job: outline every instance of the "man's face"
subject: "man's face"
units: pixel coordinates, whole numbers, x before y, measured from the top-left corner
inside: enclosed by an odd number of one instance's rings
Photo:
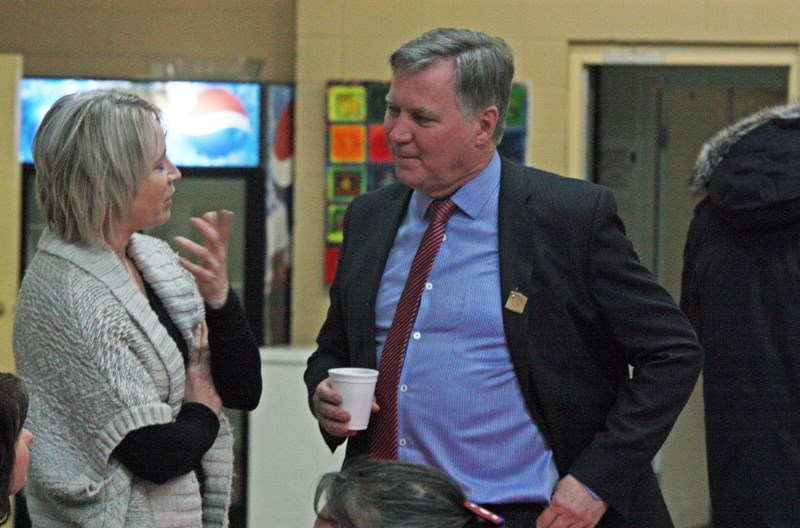
[[[459,106],[453,81],[454,77],[453,64],[448,60],[442,60],[422,71],[413,73],[399,72],[394,76],[387,98],[388,104],[384,121],[385,130],[394,159],[397,178],[406,185],[434,197],[448,196],[479,173],[491,158],[495,148],[490,136],[494,128],[491,117],[487,118],[485,110],[470,118],[465,118]]]

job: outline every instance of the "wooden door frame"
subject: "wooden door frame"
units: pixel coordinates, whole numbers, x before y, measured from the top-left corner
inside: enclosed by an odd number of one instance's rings
[[[13,317],[20,277],[21,211],[21,166],[19,162],[20,124],[19,81],[22,75],[22,57],[18,55],[0,54],[0,181],[4,190],[0,198],[0,209],[3,215],[0,225],[0,263],[0,321],[0,371],[14,371],[12,344]]]

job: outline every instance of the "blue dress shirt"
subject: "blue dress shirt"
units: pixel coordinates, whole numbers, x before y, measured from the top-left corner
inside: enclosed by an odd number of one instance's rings
[[[500,159],[496,153],[486,168],[451,197],[458,207],[448,222],[444,241],[428,278],[406,352],[398,389],[398,458],[439,467],[460,482],[470,500],[483,503],[548,502],[558,478],[552,453],[529,414],[513,368],[503,329],[498,246],[498,206],[500,179]],[[378,363],[393,315],[417,248],[429,221],[426,212],[432,198],[415,191],[390,253],[378,293],[376,307],[376,339]]]

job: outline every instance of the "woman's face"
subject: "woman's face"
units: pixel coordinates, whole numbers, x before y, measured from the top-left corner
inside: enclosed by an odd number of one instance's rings
[[[150,163],[150,171],[142,180],[131,205],[129,215],[125,222],[127,230],[131,233],[161,225],[169,219],[171,213],[172,197],[175,191],[174,182],[181,178],[181,173],[169,159],[166,153],[165,138],[163,130],[159,123],[154,118],[154,124],[157,140],[156,151]]]
[[[17,439],[15,450],[15,458],[11,476],[9,494],[11,495],[16,493],[24,487],[26,480],[30,459],[29,447],[33,437],[32,433],[27,429],[23,427]]]

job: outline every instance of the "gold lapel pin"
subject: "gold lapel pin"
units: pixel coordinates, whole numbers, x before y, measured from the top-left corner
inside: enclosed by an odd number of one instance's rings
[[[510,292],[509,296],[505,305],[505,309],[507,309],[513,312],[518,314],[522,314],[525,308],[528,298],[520,292],[515,290]]]

